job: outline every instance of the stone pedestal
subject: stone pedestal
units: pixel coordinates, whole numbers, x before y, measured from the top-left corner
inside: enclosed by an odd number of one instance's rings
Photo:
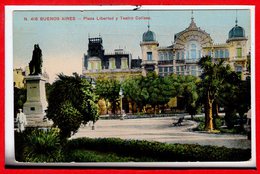
[[[46,99],[45,84],[46,80],[40,75],[30,75],[32,76],[27,76],[25,77],[27,92],[27,99],[23,107],[23,111],[26,116],[27,120],[27,127],[46,127],[47,122],[43,120],[44,116],[46,115],[45,111],[47,108],[48,104]]]

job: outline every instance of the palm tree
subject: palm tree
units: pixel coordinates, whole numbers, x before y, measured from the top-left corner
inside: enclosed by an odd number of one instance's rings
[[[204,97],[205,117],[205,130],[209,131],[213,131],[214,127],[213,122],[213,112],[212,114],[213,103],[215,100],[222,86],[225,82],[226,77],[230,74],[231,70],[230,66],[224,64],[224,60],[223,59],[214,61],[213,63],[211,56],[206,56],[201,58],[198,64],[199,64],[203,71],[201,78],[202,80],[200,85],[203,92]]]

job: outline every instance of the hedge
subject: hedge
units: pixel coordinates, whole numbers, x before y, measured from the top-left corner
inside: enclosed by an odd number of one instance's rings
[[[181,161],[243,161],[248,161],[251,157],[251,149],[241,149],[231,148],[212,146],[203,146],[195,144],[169,144],[157,142],[152,142],[144,140],[124,140],[117,138],[100,138],[96,139],[86,138],[79,138],[77,139],[70,140],[66,146],[65,152],[68,153],[72,152],[74,150],[90,150],[102,152],[107,153],[111,152],[121,156],[140,158],[150,158],[156,161]]]

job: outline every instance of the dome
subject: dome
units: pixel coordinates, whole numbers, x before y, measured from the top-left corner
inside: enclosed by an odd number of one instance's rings
[[[150,27],[148,24],[148,31],[143,34],[143,42],[147,42],[156,41],[156,36],[154,32],[152,31],[150,31],[149,27]]]
[[[229,32],[229,39],[234,38],[236,38],[245,37],[245,33],[244,29],[236,24],[235,27],[232,28]]]

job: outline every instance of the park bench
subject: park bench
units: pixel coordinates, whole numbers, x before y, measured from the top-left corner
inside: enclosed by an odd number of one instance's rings
[[[176,126],[181,126],[182,124],[181,125],[182,121],[183,123],[184,117],[180,117],[176,123],[173,123],[175,127]]]

